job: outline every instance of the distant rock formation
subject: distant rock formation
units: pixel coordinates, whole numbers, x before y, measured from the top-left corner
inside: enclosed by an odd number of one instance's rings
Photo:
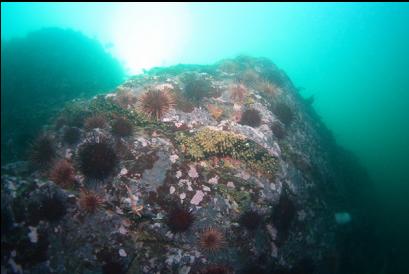
[[[89,98],[97,94],[109,91],[114,88],[123,81],[124,73],[119,62],[110,55],[97,40],[89,38],[80,32],[68,29],[52,28],[46,28],[29,33],[26,37],[13,39],[1,42],[1,127],[2,131],[1,140],[1,163],[5,164],[22,158],[25,154],[30,141],[37,135],[48,121],[66,102],[76,98]]]

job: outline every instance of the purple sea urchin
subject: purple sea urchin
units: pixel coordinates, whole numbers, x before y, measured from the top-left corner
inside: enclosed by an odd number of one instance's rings
[[[239,223],[239,224],[247,229],[252,231],[255,230],[259,227],[262,222],[262,216],[257,212],[253,210],[250,210],[245,212],[240,216]]]
[[[123,108],[127,109],[129,107],[133,105],[137,102],[137,97],[132,91],[126,90],[119,90],[117,93],[115,98],[118,105],[119,105]]]
[[[103,115],[97,114],[87,118],[84,123],[85,128],[89,130],[91,129],[100,128],[105,128],[107,124],[106,118]]]
[[[58,197],[54,195],[53,196],[44,198],[41,203],[40,207],[40,211],[43,219],[45,219],[51,222],[57,221],[66,214],[66,209],[63,200],[62,200]]]
[[[41,168],[45,168],[49,166],[55,158],[57,154],[53,138],[51,136],[47,135],[40,135],[34,142],[31,147],[31,149],[30,160],[34,166]]]
[[[197,103],[205,97],[212,95],[214,91],[210,81],[197,76],[191,75],[190,75],[186,78],[186,82],[184,92],[185,96],[192,101],[196,103]]]
[[[190,228],[194,221],[194,217],[191,211],[188,210],[180,207],[174,207],[170,212],[168,216],[167,223],[171,231],[175,233],[185,232],[186,231]]]
[[[230,98],[235,102],[243,102],[244,99],[248,92],[247,93],[247,88],[242,84],[234,84],[230,86],[229,90],[230,94]]]
[[[121,264],[119,262],[111,261],[103,265],[102,269],[103,273],[104,274],[120,274],[125,273],[123,268]]]
[[[261,122],[261,116],[258,110],[252,109],[248,109],[242,113],[241,118],[239,123],[243,125],[247,125],[252,127],[256,127],[260,126]]]
[[[132,123],[127,119],[123,118],[119,118],[115,119],[112,125],[112,134],[118,137],[124,137],[132,135],[133,127]]]
[[[287,126],[291,124],[291,123],[294,119],[294,114],[291,108],[287,105],[283,103],[278,103],[273,107],[273,111],[280,121]]]
[[[118,164],[118,158],[111,144],[107,140],[103,139],[102,140],[94,141],[90,140],[81,145],[79,149],[78,155],[79,169],[86,178],[102,180],[112,175],[115,169]]]
[[[63,138],[64,142],[70,145],[71,145],[75,144],[79,142],[81,136],[81,132],[79,128],[73,127],[69,127],[64,129]]]
[[[207,266],[204,268],[196,272],[198,274],[232,274],[233,272],[231,268],[226,266],[220,265],[210,265],[212,266]]]
[[[272,124],[271,127],[270,127],[275,137],[279,138],[277,139],[282,139],[284,138],[286,134],[285,130],[282,125],[278,122],[276,122]]]

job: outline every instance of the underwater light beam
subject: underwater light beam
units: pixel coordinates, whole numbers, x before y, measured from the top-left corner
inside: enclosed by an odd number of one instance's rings
[[[118,7],[114,16],[111,30],[114,47],[112,51],[117,57],[123,61],[125,66],[130,74],[140,73],[144,69],[148,69],[155,66],[162,66],[169,65],[171,61],[176,59],[183,52],[183,45],[186,40],[188,32],[188,14],[186,6],[183,4],[170,5],[167,3],[148,3],[144,4],[135,3],[131,4],[125,4]]]

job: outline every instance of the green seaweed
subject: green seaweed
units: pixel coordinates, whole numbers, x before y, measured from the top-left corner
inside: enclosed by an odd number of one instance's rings
[[[251,200],[251,194],[247,191],[243,191],[233,188],[227,187],[226,185],[222,184],[216,184],[215,187],[216,191],[223,195],[224,196],[230,196],[238,205],[240,210],[247,207],[250,204]]]
[[[274,177],[274,176],[278,169],[278,162],[276,158],[271,156],[265,149],[253,141],[231,132],[215,130],[204,128],[193,135],[189,135],[186,133],[180,133],[176,136],[176,140],[187,158],[194,160],[203,160],[208,159],[211,157],[231,157],[237,160],[244,162],[249,169],[256,170],[261,172],[269,177]]]

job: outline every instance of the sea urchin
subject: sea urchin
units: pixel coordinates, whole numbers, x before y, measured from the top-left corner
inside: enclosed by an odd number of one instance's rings
[[[140,110],[150,117],[152,119],[160,120],[175,104],[174,96],[166,90],[152,89],[143,94],[139,99],[139,106]]]
[[[243,125],[247,125],[252,127],[256,127],[260,126],[261,122],[261,118],[260,113],[258,110],[254,109],[249,109],[243,112],[239,123]]]
[[[106,119],[103,115],[99,114],[95,114],[95,115],[89,117],[85,120],[84,124],[85,128],[89,130],[97,128],[101,128],[101,129],[106,127],[107,123]]]
[[[247,93],[247,88],[242,84],[234,84],[230,86],[229,90],[230,94],[230,98],[235,102],[243,102],[248,92]]]
[[[241,215],[239,220],[239,224],[249,230],[253,231],[257,229],[260,225],[262,222],[262,216],[257,212],[253,210],[248,210],[250,211],[245,212]]]
[[[201,233],[199,243],[200,243],[200,247],[204,250],[212,252],[216,251],[223,247],[225,243],[225,241],[223,233],[219,230],[215,228],[207,228]]]
[[[114,171],[118,163],[118,158],[111,144],[105,139],[99,140],[89,140],[80,146],[78,154],[79,169],[83,174],[86,178],[93,179],[102,180],[106,178],[111,175]]]
[[[64,142],[70,145],[73,145],[79,142],[81,136],[81,132],[79,128],[75,127],[66,127],[63,134],[63,138]]]
[[[184,232],[188,230],[193,223],[194,221],[194,217],[191,211],[188,210],[180,207],[175,207],[169,212],[167,223],[172,232],[177,233]]]
[[[30,159],[32,163],[36,166],[40,168],[45,168],[49,166],[52,162],[56,156],[57,154],[53,138],[51,136],[47,135],[41,135],[41,136],[37,138],[33,144],[31,146],[31,152]]]
[[[93,213],[102,205],[103,201],[103,200],[100,196],[93,192],[85,189],[81,189],[80,195],[79,198],[79,204],[81,208],[85,211],[89,213]]]
[[[65,188],[69,187],[73,185],[75,181],[75,171],[71,163],[66,160],[59,160],[54,166],[50,174],[50,179],[60,186],[64,188]]]
[[[131,135],[133,130],[133,126],[131,122],[127,119],[123,118],[119,118],[115,119],[112,125],[112,132],[115,136],[120,137],[124,137],[129,136]]]
[[[198,271],[197,274],[232,274],[233,272],[231,268],[226,266],[220,265],[210,265]]]

